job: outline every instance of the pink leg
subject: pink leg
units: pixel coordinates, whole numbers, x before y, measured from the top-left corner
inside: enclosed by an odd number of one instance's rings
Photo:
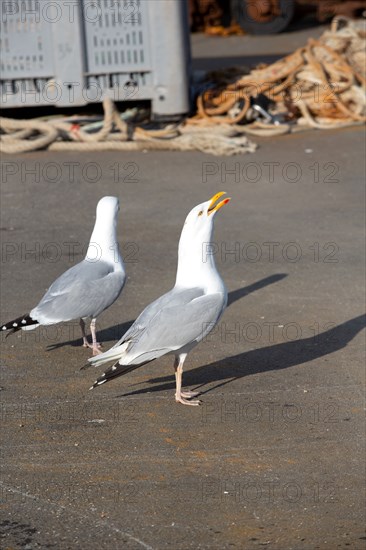
[[[86,335],[85,328],[85,323],[83,319],[80,319],[80,322],[79,322],[82,334],[83,342],[83,347],[92,347],[89,343]]]
[[[93,354],[94,356],[99,354],[103,352],[100,351],[101,346],[102,347],[100,343],[97,342],[96,335],[96,320],[94,317],[91,322],[90,327],[92,338],[92,344]]]
[[[181,392],[183,365],[187,354],[183,354],[175,358],[174,369],[175,367],[176,386],[175,401],[181,403],[185,405],[198,406],[201,402],[198,400],[188,400],[198,394],[195,392]]]
[[[80,325],[82,333],[83,341],[83,347],[85,347],[89,348],[93,350],[93,354],[94,356],[100,354],[101,352],[100,350],[101,344],[98,343],[96,339],[96,319],[92,319],[90,326],[92,338],[92,344],[90,344],[87,338],[85,330],[85,323],[83,319],[80,319]]]

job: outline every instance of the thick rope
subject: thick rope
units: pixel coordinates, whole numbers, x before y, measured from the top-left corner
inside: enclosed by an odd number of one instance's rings
[[[32,151],[40,149],[82,151],[115,150],[121,151],[172,150],[180,151],[197,150],[216,155],[230,155],[255,151],[256,147],[244,134],[270,137],[310,128],[329,129],[364,123],[366,119],[365,76],[366,55],[365,51],[366,33],[358,29],[356,24],[344,17],[338,17],[333,20],[330,30],[325,32],[319,40],[310,39],[307,45],[298,49],[292,54],[264,68],[254,70],[248,75],[241,76],[237,70],[214,73],[215,88],[204,91],[197,99],[197,114],[180,124],[156,130],[143,128],[133,123],[131,119],[123,120],[109,97],[103,100],[104,116],[102,123],[90,123],[90,117],[83,120],[52,117],[47,119],[19,120],[0,118],[0,151],[11,154]],[[251,124],[245,123],[251,108],[251,100],[260,94],[265,94],[275,105],[274,113],[287,113],[287,123],[271,124],[257,120]]]
[[[301,117],[301,124],[308,123],[308,127],[327,128],[335,128],[366,121],[365,73],[366,59],[366,33],[353,22],[345,17],[337,17],[333,20],[330,30],[325,32],[319,40],[310,39],[305,47],[298,48],[294,53],[264,68],[253,70],[250,74],[234,79],[228,83],[223,77],[223,83],[202,93],[197,100],[197,115],[187,121],[191,124],[203,126],[222,123],[235,125],[245,119],[250,107],[250,100],[263,93],[275,104],[273,113],[284,112],[292,117],[293,125],[284,124],[281,132],[278,125],[267,125],[266,131],[256,123],[244,125],[246,132],[255,135],[264,135],[271,136],[292,131],[295,126],[294,122]],[[330,119],[325,125],[321,120],[325,118]]]
[[[5,134],[0,137],[0,150],[5,153],[20,153],[45,148],[54,151],[96,151],[113,150],[124,151],[169,150],[180,151],[197,150],[216,155],[229,155],[252,152],[256,149],[256,145],[249,140],[243,133],[243,129],[229,130],[222,124],[213,131],[201,128],[198,132],[192,131],[183,125],[179,127],[170,125],[163,129],[149,130],[135,126],[122,120],[111,99],[107,97],[103,100],[104,116],[101,129],[94,133],[86,132],[77,122],[58,118],[51,118],[48,122],[37,120],[17,120],[1,118],[0,125]]]
[[[49,145],[57,139],[58,135],[58,130],[45,122],[30,120],[17,120],[0,117],[0,127],[6,132],[15,131],[15,138],[14,133],[10,135],[1,136],[0,149],[2,152],[9,153],[15,153],[31,151],[43,148]],[[24,137],[29,138],[35,134],[39,134],[33,138],[35,139],[24,139]],[[19,139],[19,135],[21,135],[21,139]]]

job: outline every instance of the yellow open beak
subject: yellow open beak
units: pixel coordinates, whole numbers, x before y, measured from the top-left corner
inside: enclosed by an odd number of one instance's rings
[[[221,201],[215,206],[215,204],[221,196],[225,195],[227,193],[223,192],[219,192],[213,196],[210,200],[210,204],[208,210],[208,215],[212,214],[213,212],[217,211],[223,206],[228,203],[231,199],[232,198],[228,197]]]

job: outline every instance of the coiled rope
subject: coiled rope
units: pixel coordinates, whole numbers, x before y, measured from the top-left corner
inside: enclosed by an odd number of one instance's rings
[[[228,84],[224,83],[202,93],[197,99],[197,115],[187,123],[203,126],[222,123],[236,125],[245,121],[253,99],[262,94],[274,103],[273,113],[285,112],[289,120],[304,126],[327,129],[366,122],[366,99],[365,95],[366,73],[366,31],[355,22],[345,17],[335,17],[332,22],[330,30],[325,32],[319,40],[310,39],[305,47],[299,48],[290,55],[264,68],[254,70]],[[290,124],[275,125],[255,123],[245,126],[247,132],[256,135],[276,135],[289,132],[292,128]]]
[[[366,120],[366,32],[354,22],[344,17],[336,17],[333,21],[330,30],[325,32],[319,40],[310,39],[307,45],[298,49],[292,54],[264,68],[254,70],[249,74],[238,77],[238,73],[232,70],[228,81],[227,73],[220,76],[217,72],[214,86],[200,94],[197,100],[197,114],[178,125],[170,125],[163,129],[145,129],[119,113],[109,96],[103,100],[104,116],[102,123],[92,124],[76,118],[51,117],[46,121],[42,119],[19,120],[0,117],[0,151],[9,154],[20,153],[47,148],[54,151],[83,151],[114,150],[123,151],[168,150],[180,151],[197,150],[215,155],[230,155],[255,151],[256,146],[245,134],[270,137],[310,128],[331,129],[357,124],[363,124]],[[266,96],[275,104],[272,114],[285,113],[285,123],[270,124],[259,120],[246,124],[252,100],[261,94]]]

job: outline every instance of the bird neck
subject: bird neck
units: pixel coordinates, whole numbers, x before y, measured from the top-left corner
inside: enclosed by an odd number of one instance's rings
[[[221,291],[224,285],[216,267],[211,242],[211,235],[205,242],[200,239],[194,240],[185,240],[183,234],[179,243],[177,272],[176,279],[176,286],[183,287],[202,287],[208,292]]]
[[[105,219],[101,220],[97,218],[90,240],[86,256],[86,259],[93,262],[101,260],[114,265],[116,271],[123,270],[123,265],[122,258],[119,251],[116,232],[116,220],[112,220],[109,224]]]

